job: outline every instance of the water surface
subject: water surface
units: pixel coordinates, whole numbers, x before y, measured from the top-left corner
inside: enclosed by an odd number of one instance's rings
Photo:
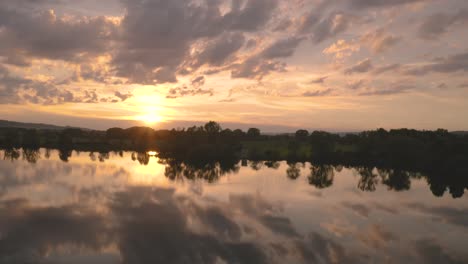
[[[0,209],[0,263],[364,263],[468,263],[466,244],[468,240],[468,197],[455,187],[439,186],[419,173],[371,168],[346,168],[339,166],[320,166],[306,163],[266,162],[245,161],[234,164],[203,164],[191,165],[173,161],[166,161],[141,153],[61,153],[57,151],[42,149],[38,151],[0,152]]]

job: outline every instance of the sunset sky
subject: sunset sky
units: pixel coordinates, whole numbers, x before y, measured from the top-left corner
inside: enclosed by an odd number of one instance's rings
[[[38,122],[101,129],[117,126],[147,125],[156,128],[182,127],[214,120],[230,128],[256,126],[269,132],[290,131],[300,128],[336,131],[354,131],[379,128],[399,128],[468,130],[468,0],[191,0],[0,0],[0,119],[25,122]]]

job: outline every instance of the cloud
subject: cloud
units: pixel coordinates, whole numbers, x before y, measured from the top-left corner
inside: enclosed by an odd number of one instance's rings
[[[269,215],[265,215],[260,218],[260,222],[270,229],[276,233],[286,235],[284,236],[293,237],[299,237],[299,235],[294,228],[289,218],[282,217]]]
[[[353,211],[357,214],[365,218],[368,218],[371,211],[371,209],[364,205],[363,204],[353,203],[345,201],[345,202],[342,203],[343,206]]]
[[[348,0],[348,5],[352,7],[357,9],[376,8],[391,7],[395,6],[408,4],[426,2],[431,0]]]
[[[137,1],[122,1],[127,11],[122,21],[120,30],[121,44],[111,63],[115,66],[117,76],[128,78],[130,82],[147,84],[171,82],[176,82],[176,73],[179,67],[188,56],[191,45],[197,38],[215,36],[223,29],[216,27],[221,17],[217,5],[209,6],[205,4],[199,6],[187,4],[183,1],[171,1],[167,0],[157,1]]]
[[[206,64],[220,66],[244,44],[244,38],[240,32],[253,32],[261,29],[271,18],[272,13],[276,8],[278,4],[276,0],[248,0],[243,7],[239,1],[235,1],[228,12],[223,15],[220,10],[219,1],[209,1],[193,2],[164,0],[160,1],[153,0],[149,1],[124,1],[127,12],[122,22],[121,32],[123,43],[113,60],[114,65],[118,76],[127,78],[132,82],[150,84],[154,83],[177,82],[176,74],[183,69],[184,62],[189,58],[191,49],[197,42],[219,37],[207,44],[205,48],[196,59],[195,66]],[[227,32],[225,36],[220,36],[222,32]]]
[[[391,71],[399,71],[397,70],[401,69],[401,65],[397,63],[393,64],[390,64],[378,67],[377,67],[371,72],[375,75],[376,75]]]
[[[200,87],[204,85],[205,83],[205,76],[198,76],[191,80],[191,82],[192,86],[196,87]]]
[[[236,78],[248,78],[260,80],[266,75],[270,74],[272,72],[286,72],[286,63],[282,62],[267,60],[262,59],[260,56],[254,56],[247,59],[241,63],[234,64],[231,68],[231,77]]]
[[[97,103],[103,98],[94,90],[89,89],[87,90],[75,91],[62,87],[62,85],[58,85],[52,81],[43,81],[31,79],[13,75],[8,69],[0,64],[0,103],[6,104],[10,103],[17,104],[29,103],[36,104],[50,105],[68,103]],[[111,100],[108,102],[115,102]]]
[[[276,59],[288,57],[292,56],[297,48],[304,39],[303,37],[298,37],[294,36],[277,40],[256,54],[248,57],[243,61],[234,64],[230,66],[231,72],[231,77],[236,78],[246,78],[260,80],[265,76],[273,72],[286,72],[286,63],[274,60]]]
[[[343,246],[336,242],[332,240],[327,238],[320,234],[315,232],[311,232],[307,237],[303,243],[297,243],[298,250],[306,262],[319,263],[323,261],[323,263],[360,263],[364,260],[356,255],[352,254],[346,250]]]
[[[328,76],[321,76],[323,77],[319,77],[314,79],[309,82],[311,84],[321,84],[325,83],[326,79],[328,79]]]
[[[58,90],[53,84],[46,82],[36,81],[29,79],[12,75],[7,68],[0,65],[0,103],[22,103],[26,102],[37,103],[50,104],[68,102],[73,102],[75,99],[74,95],[68,90]]]
[[[452,27],[464,25],[468,23],[468,9],[462,9],[457,12],[451,14],[447,13],[438,12],[426,17],[422,24],[420,26],[418,32],[419,36],[424,39],[436,39],[450,30]]]
[[[29,204],[27,200],[19,200],[9,200],[0,202],[0,215],[2,215],[0,222],[0,230],[2,230],[2,239],[0,243],[1,260],[5,260],[8,262],[34,262],[41,258],[45,257],[48,251],[57,250],[64,245],[69,244],[75,245],[77,248],[99,250],[109,245],[113,238],[110,227],[102,215],[97,212],[77,206],[73,205],[53,207],[34,207]]]
[[[380,249],[385,247],[389,242],[393,241],[398,240],[398,237],[394,234],[383,227],[381,225],[373,224],[365,231],[357,234],[358,239],[368,246],[376,249]]]
[[[361,79],[359,80],[353,81],[348,83],[347,86],[349,89],[353,90],[357,90],[363,87],[364,84],[366,84],[366,81]]]
[[[282,20],[274,27],[273,31],[276,32],[288,31],[287,30],[292,27],[293,23],[293,21],[291,19],[287,18]]]
[[[268,47],[261,53],[261,57],[265,58],[266,59],[270,59],[288,57],[292,56],[294,53],[299,44],[304,40],[304,38],[298,37],[288,37],[290,38],[281,39],[275,42]]]
[[[341,220],[335,219],[333,219],[330,221],[320,223],[320,226],[336,237],[341,238],[345,236],[353,235],[357,231],[356,228],[348,223],[344,222]]]
[[[302,96],[307,97],[318,97],[330,95],[333,91],[333,89],[329,88],[328,88],[324,90],[318,90],[308,91],[303,93]]]
[[[421,239],[414,242],[415,251],[420,257],[424,263],[433,264],[440,263],[455,264],[459,264],[468,261],[466,258],[462,259],[447,252],[447,249],[440,245],[433,239],[427,238],[429,239]]]
[[[334,12],[330,14],[326,17],[322,19],[322,15],[315,10],[315,11],[309,13],[302,17],[300,25],[298,31],[301,34],[311,34],[311,40],[315,43],[320,43],[328,39],[332,38],[345,31],[350,27],[353,22],[357,22],[357,18],[349,14],[341,12]]]
[[[28,263],[33,262],[59,262],[65,258],[70,262],[79,263],[85,259],[87,263],[256,263],[362,263],[381,256],[361,247],[349,247],[345,244],[348,239],[336,239],[318,230],[307,233],[299,232],[292,219],[284,215],[284,210],[282,203],[269,201],[259,194],[230,194],[228,199],[220,200],[177,193],[175,189],[139,186],[127,186],[116,191],[96,186],[83,187],[71,182],[65,194],[73,199],[62,199],[63,205],[50,205],[46,203],[33,204],[25,200],[0,201],[0,229],[2,236],[0,243],[0,262]],[[25,185],[29,178],[37,184],[53,183],[58,174],[61,182],[70,182],[62,177],[76,171],[71,163],[59,163],[52,165],[54,169],[69,168],[62,173],[50,173],[50,164],[36,164],[44,169],[42,174],[46,177],[38,181],[38,175],[30,175],[25,169],[26,177],[11,177]],[[371,226],[359,232],[365,244],[379,249],[389,241],[395,241],[396,237],[382,226]],[[19,169],[12,164],[6,163],[10,171],[5,171],[6,175]],[[92,176],[96,173],[95,167],[82,168]],[[106,173],[111,179],[127,179],[128,175],[114,178],[113,173]],[[399,260],[399,255],[391,258]],[[17,193],[13,187],[11,193]]]
[[[423,204],[417,203],[412,203],[407,205],[407,207],[425,214],[432,215],[436,219],[440,220],[440,221],[467,228],[468,226],[468,209],[459,209],[447,207],[429,207]]]
[[[350,56],[354,53],[360,50],[361,45],[368,46],[370,50],[374,53],[381,53],[386,51],[400,42],[401,38],[393,35],[388,34],[382,29],[377,29],[362,36],[359,41],[355,40],[348,41],[341,39],[337,41],[327,48],[323,50],[323,54],[329,54],[334,55],[336,59],[342,59]]]
[[[385,85],[388,87],[383,88],[379,88],[373,87],[359,93],[359,95],[363,96],[382,95],[391,95],[404,93],[417,88],[416,87],[416,86],[411,83],[407,81],[400,81],[392,83]]]
[[[113,199],[110,207],[115,217],[119,222],[119,239],[118,246],[123,263],[152,263],[156,262],[171,263],[215,263],[217,259],[230,263],[268,263],[267,256],[258,245],[253,242],[244,242],[240,240],[240,226],[230,218],[228,212],[218,207],[209,206],[204,208],[189,198],[175,197],[173,189],[156,189],[141,187],[135,187],[123,192],[117,193]],[[191,223],[196,223],[201,226],[198,232],[192,229]],[[139,245],[151,245],[152,251],[148,249]]]
[[[447,90],[448,86],[447,84],[442,82],[442,83],[437,84],[436,87],[436,88],[445,90],[446,88]]]
[[[464,72],[468,71],[468,53],[459,53],[451,56],[433,59],[432,61],[421,66],[406,66],[404,73],[410,75],[425,75],[432,72],[448,74],[446,73]]]
[[[118,91],[117,91],[113,94],[117,97],[122,101],[125,101],[130,98],[133,97],[133,94],[129,93],[124,94]]]
[[[20,96],[18,93],[19,88],[28,85],[30,82],[30,80],[13,76],[12,76],[7,68],[1,65],[0,66],[0,103],[16,103],[20,101]]]
[[[213,66],[220,66],[225,64],[228,59],[232,58],[235,53],[241,49],[245,41],[245,36],[241,33],[227,33],[222,35],[216,39],[212,41],[207,44],[203,51],[196,55],[196,61],[194,67],[198,67],[202,65],[207,64]]]
[[[225,98],[227,99],[223,99],[218,102],[225,103],[231,103],[236,102],[236,99],[232,98]]]
[[[243,8],[240,8],[241,3],[245,1],[237,0],[232,1],[231,11],[225,15],[221,21],[221,24],[226,26],[228,29],[235,30],[247,31],[248,32],[260,30],[272,17],[273,13],[278,6],[278,0],[247,0]]]
[[[99,83],[111,83],[109,80],[111,76],[110,77],[110,72],[106,70],[104,65],[93,62],[88,62],[90,63],[81,63],[77,67],[77,69],[75,73],[69,79],[64,81],[65,82],[78,82],[84,80],[90,80]]]
[[[384,30],[385,29],[378,29],[376,30],[368,33],[363,36],[360,41],[365,44],[369,46],[372,52],[377,53],[381,53],[388,50],[389,49],[394,46],[399,42],[401,41],[401,37],[399,37],[392,35],[387,34]]]
[[[334,55],[336,59],[343,59],[343,58],[351,56],[354,52],[356,52],[360,50],[360,46],[358,42],[352,41],[348,42],[348,41],[341,39],[334,43],[330,46],[323,50],[324,55],[325,54]]]
[[[194,86],[190,87],[186,85],[182,85],[184,86],[180,86],[173,88],[171,88],[168,92],[166,98],[171,99],[173,99],[186,96],[205,95],[213,96],[213,90],[209,89],[203,89]]]
[[[313,62],[323,66],[328,58],[314,57],[307,61],[305,54],[316,54],[318,49],[338,60],[346,75],[368,73],[376,75],[388,72],[395,72],[408,75],[423,75],[431,73],[452,73],[466,70],[463,53],[419,64],[405,60],[406,65],[394,58],[392,64],[375,67],[376,58],[372,57],[359,61],[354,59],[363,46],[369,48],[373,56],[388,51],[400,43],[403,36],[413,37],[407,31],[395,33],[378,24],[379,16],[387,16],[385,9],[399,7],[402,12],[408,12],[405,4],[426,3],[430,0],[384,0],[315,1],[308,3],[296,1],[287,4],[277,0],[117,0],[115,6],[121,10],[120,16],[111,17],[97,11],[89,12],[77,12],[75,4],[68,0],[19,0],[0,2],[0,64],[10,69],[11,73],[1,75],[0,94],[0,103],[32,103],[45,104],[119,102],[127,100],[130,94],[104,92],[104,85],[158,84],[171,83],[168,98],[202,94],[209,95],[215,94],[212,89],[203,89],[205,77],[217,74],[230,74],[231,79],[243,78],[248,80],[232,80],[238,82],[269,81],[269,75],[289,77],[290,71],[298,69],[298,75]],[[425,17],[418,13],[415,20],[423,19],[418,30],[419,36],[428,39],[437,38],[466,23],[468,10],[460,8],[454,13],[438,13]],[[304,92],[303,96],[324,96],[332,93],[330,89]],[[389,94],[399,89],[369,89],[365,93]],[[326,79],[319,79],[309,82],[313,84],[324,84]],[[305,46],[304,40],[312,41]],[[216,83],[220,78],[212,78]]]
[[[399,210],[394,207],[383,204],[382,203],[374,202],[373,204],[375,208],[381,210],[390,214],[399,214]]]
[[[71,18],[56,15],[53,10],[42,10],[38,12],[33,10],[17,9],[6,8],[4,4],[0,4],[0,29],[0,55],[7,58],[6,62],[18,66],[29,66],[31,58],[43,58],[56,60],[79,61],[90,59],[99,54],[105,53],[114,34],[116,25],[104,17],[82,17],[76,16]]]
[[[361,61],[352,66],[348,67],[344,72],[345,74],[350,75],[356,73],[364,73],[368,72],[373,69],[373,66],[371,61],[368,57],[367,59]]]

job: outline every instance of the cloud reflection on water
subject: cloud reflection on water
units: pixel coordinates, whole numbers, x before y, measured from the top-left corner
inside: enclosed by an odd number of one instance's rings
[[[370,170],[311,166],[307,164],[288,164],[281,162],[273,166],[257,162],[245,167],[237,165],[234,170],[222,164],[212,164],[201,167],[178,163],[162,164],[150,159],[146,166],[130,159],[131,154],[111,155],[103,162],[91,161],[88,153],[81,153],[64,163],[53,152],[49,159],[39,159],[32,163],[27,160],[0,161],[0,263],[36,262],[49,263],[317,263],[402,262],[423,263],[438,260],[448,263],[462,263],[468,260],[461,246],[466,238],[466,197],[454,200],[447,196],[442,198],[434,197],[422,179],[412,179],[411,189],[401,192],[376,185],[374,192],[362,192],[356,182],[363,179],[354,172],[362,170],[371,178],[389,179],[388,173]],[[312,177],[315,184],[309,185]]]

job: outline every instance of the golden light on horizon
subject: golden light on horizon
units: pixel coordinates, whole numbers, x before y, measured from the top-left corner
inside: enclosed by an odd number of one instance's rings
[[[158,153],[155,151],[149,151],[146,153],[150,156],[156,156]]]
[[[159,109],[155,107],[145,107],[142,111],[143,114],[136,117],[136,121],[137,120],[141,121],[148,125],[153,125],[157,123],[161,122],[164,120],[161,114]]]

